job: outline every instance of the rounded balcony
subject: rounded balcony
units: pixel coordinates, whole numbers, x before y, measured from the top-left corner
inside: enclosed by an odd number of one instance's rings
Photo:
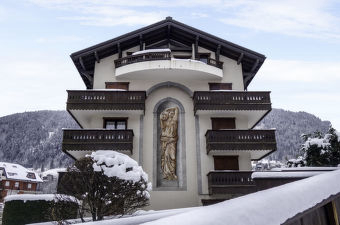
[[[170,52],[149,52],[141,54],[134,55],[115,60],[115,64],[116,68],[115,75],[117,78],[130,79],[162,79],[171,77],[177,80],[187,80],[191,79],[210,80],[220,80],[223,76],[223,63],[210,58],[206,59],[206,62],[190,59],[179,59],[171,57]]]

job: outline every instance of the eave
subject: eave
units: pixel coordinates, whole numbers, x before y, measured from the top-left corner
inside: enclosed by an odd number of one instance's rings
[[[244,89],[246,89],[262,65],[265,59],[264,55],[225,40],[172,19],[171,17],[167,17],[166,19],[151,25],[147,26],[112,39],[84,49],[71,54],[71,57],[87,88],[92,90],[93,86],[93,78],[95,62],[99,62],[102,59],[118,53],[135,46],[141,46],[142,42],[147,46],[163,40],[176,41],[188,46],[190,46],[197,41],[198,46],[205,48],[214,52],[219,52],[219,54],[232,59],[242,65],[244,84]]]

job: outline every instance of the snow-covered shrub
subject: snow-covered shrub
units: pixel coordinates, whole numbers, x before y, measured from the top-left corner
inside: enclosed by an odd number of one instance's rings
[[[63,219],[73,219],[77,217],[78,207],[79,202],[72,197],[68,196],[63,196],[62,201],[53,194],[43,194],[39,195],[29,194],[21,194],[19,195],[10,195],[5,198],[5,205],[3,213],[2,224],[5,225],[21,225],[25,224],[43,222],[55,220],[53,216],[53,210],[57,207],[63,210]]]
[[[334,128],[330,127],[328,132],[324,135],[319,132],[315,132],[314,134],[302,135],[302,139],[306,142],[302,145],[302,149],[307,166],[337,166],[340,162],[340,144],[338,135]]]
[[[148,205],[150,196],[151,183],[148,183],[148,176],[138,164],[138,163],[126,155],[113,151],[96,151],[86,157],[76,161],[73,167],[69,168],[67,172],[60,179],[60,183],[58,189],[59,192],[75,196],[83,202],[81,212],[90,212],[93,220],[102,220],[104,216],[113,215],[122,215],[131,213],[140,208]]]

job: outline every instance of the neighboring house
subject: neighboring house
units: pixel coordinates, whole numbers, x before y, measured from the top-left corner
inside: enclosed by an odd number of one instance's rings
[[[0,180],[2,184],[2,188],[1,193],[2,199],[0,199],[0,202],[2,202],[4,197],[8,195],[20,194],[29,193],[37,193],[38,185],[43,182],[37,173],[29,170],[22,166],[18,164],[2,162],[0,162]]]
[[[153,186],[150,209],[163,209],[195,206],[232,197],[254,191],[254,185],[251,179],[251,161],[261,159],[276,150],[275,130],[254,130],[255,125],[271,111],[270,91],[248,91],[248,86],[264,62],[265,56],[194,28],[167,17],[162,21],[74,53],[71,57],[86,86],[86,90],[68,90],[67,109],[82,129],[64,129],[62,150],[73,158],[78,159],[95,150],[115,150],[129,155],[138,162],[148,174]]]
[[[44,194],[53,194],[57,192],[57,187],[59,174],[57,173],[61,172],[65,172],[66,170],[66,168],[55,168],[53,169],[52,169],[42,172],[40,175],[43,181],[43,182],[40,189]]]

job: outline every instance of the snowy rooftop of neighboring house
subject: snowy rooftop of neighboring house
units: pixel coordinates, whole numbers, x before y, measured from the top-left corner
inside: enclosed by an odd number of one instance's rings
[[[269,171],[288,171],[286,172],[293,171],[331,171],[340,169],[340,167],[287,167],[289,168],[285,167],[281,167],[283,168],[273,168]]]
[[[288,171],[282,172],[277,172],[267,171],[265,172],[256,172],[252,173],[252,177],[253,179],[264,178],[298,178],[309,177],[321,174],[322,173],[327,172],[325,171],[303,171],[295,172],[297,171],[287,172]]]
[[[5,172],[6,179],[17,180],[27,181],[36,182],[43,182],[39,176],[38,173],[31,171],[24,167],[18,164],[4,162],[0,162],[0,169],[4,168],[4,174]]]
[[[55,169],[50,169],[45,171],[41,173],[41,176],[44,177],[48,175],[52,175],[54,178],[58,178],[59,175],[58,172],[66,172],[66,168],[53,168]]]

